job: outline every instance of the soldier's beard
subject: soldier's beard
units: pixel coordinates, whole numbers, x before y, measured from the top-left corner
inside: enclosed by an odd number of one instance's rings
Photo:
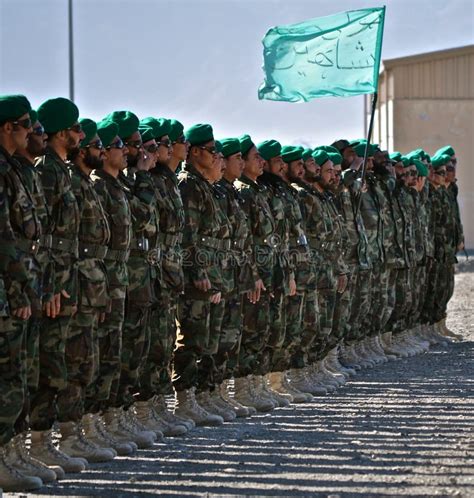
[[[129,168],[133,168],[137,166],[139,156],[137,154],[134,156],[128,155],[127,158],[127,167]]]
[[[88,149],[84,158],[84,162],[87,167],[93,170],[99,170],[103,168],[104,163],[103,158],[99,157],[93,157]]]
[[[318,182],[321,180],[321,176],[314,173],[313,172],[305,171],[304,176],[305,180],[312,183],[313,182]]]

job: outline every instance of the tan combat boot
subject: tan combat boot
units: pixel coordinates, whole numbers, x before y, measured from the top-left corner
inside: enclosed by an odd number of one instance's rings
[[[7,445],[6,458],[9,464],[21,473],[28,476],[37,477],[41,479],[43,483],[55,482],[57,478],[56,472],[38,460],[29,455],[26,443],[26,434],[24,433],[14,437]],[[54,467],[57,469],[63,469],[60,467]],[[61,472],[64,476],[64,471]]]
[[[290,393],[293,398],[293,403],[303,403],[312,401],[313,397],[310,393],[305,391],[301,391],[293,384],[290,371],[282,372],[281,380],[282,386],[286,391]]]
[[[248,417],[257,412],[253,407],[251,408],[243,405],[238,402],[235,398],[231,396],[230,389],[230,383],[228,380],[224,380],[220,387],[219,387],[222,398],[232,407],[238,418],[243,418]]]
[[[102,448],[100,448],[86,438],[81,423],[69,422],[59,424],[60,431],[62,436],[59,444],[61,451],[72,457],[80,457],[85,458],[89,463],[107,462],[113,460],[116,454],[113,450]]]
[[[293,395],[284,387],[282,382],[283,372],[271,372],[266,375],[267,381],[273,391],[278,393],[279,395],[287,400],[289,404],[293,403],[294,401]]]
[[[100,435],[97,430],[96,423],[96,416],[92,414],[87,414],[82,417],[81,423],[84,435],[87,440],[99,448],[105,449],[112,453],[114,457],[118,455],[118,452],[109,444],[103,441]]]
[[[0,489],[6,492],[27,491],[41,488],[43,486],[43,482],[40,478],[23,474],[10,464],[7,457],[8,450],[4,447],[0,447]]]
[[[306,374],[306,369],[291,369],[288,373],[288,378],[292,387],[303,393],[308,393],[312,395],[321,396],[327,394],[327,390],[319,384],[313,382]]]
[[[94,414],[91,419],[83,418],[84,429],[88,438],[100,446],[113,448],[119,456],[126,456],[132,454],[138,449],[137,445],[131,441],[123,441],[116,439],[108,429],[103,417],[98,414]],[[92,427],[89,432],[88,425],[90,422],[94,423],[95,433]]]
[[[353,369],[355,371],[362,369],[358,362],[359,358],[355,354],[353,345],[343,344],[340,349],[341,358],[345,365],[349,366],[345,368]]]
[[[459,341],[463,340],[463,336],[454,332],[447,327],[446,322],[446,317],[439,322],[438,323],[439,330],[443,336],[452,338],[453,339],[457,341]]]
[[[278,391],[273,388],[272,381],[272,373],[267,373],[264,377],[264,382],[265,390],[271,394],[273,398],[278,404],[279,407],[286,407],[291,404],[290,395],[284,395]]]
[[[209,391],[204,391],[195,395],[196,402],[205,410],[209,413],[220,416],[226,422],[232,421],[236,418],[235,413],[221,407],[215,403],[212,399]]]
[[[210,398],[212,403],[228,414],[228,420],[224,419],[226,421],[231,421],[237,419],[237,414],[233,407],[231,403],[224,399],[221,393],[220,386],[217,386],[210,394]]]
[[[184,426],[188,432],[195,428],[196,426],[193,420],[189,419],[185,419],[177,416],[170,410],[168,408],[165,397],[164,395],[156,395],[149,401],[152,405],[155,413],[159,418],[164,420],[172,426]]]
[[[184,425],[173,425],[158,416],[157,412],[154,409],[153,403],[150,399],[149,401],[139,401],[134,404],[137,416],[138,419],[147,430],[158,432],[166,436],[178,436],[186,434],[188,431]]]
[[[46,431],[31,431],[31,441],[30,454],[36,459],[48,466],[59,466],[67,473],[74,473],[84,471],[87,467],[87,460],[80,458],[72,458],[63,452],[54,445],[52,437],[52,430]]]
[[[104,414],[104,419],[106,423],[108,431],[112,433],[113,437],[121,441],[132,442],[140,449],[144,449],[152,447],[156,439],[156,434],[150,431],[142,432],[137,430],[131,423],[124,411],[120,408],[109,408]]]
[[[175,414],[180,417],[193,420],[197,426],[219,426],[225,422],[221,416],[208,412],[196,402],[194,391],[194,387],[190,389],[176,392]]]
[[[255,408],[259,412],[263,412],[272,411],[276,405],[269,399],[258,395],[258,393],[255,388],[252,376],[251,376],[236,378],[235,381],[235,391],[234,398],[240,403],[246,406]]]

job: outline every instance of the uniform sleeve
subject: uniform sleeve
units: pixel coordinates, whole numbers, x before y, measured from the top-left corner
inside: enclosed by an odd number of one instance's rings
[[[185,221],[182,244],[183,254],[183,265],[184,271],[189,273],[193,281],[203,280],[208,278],[208,271],[209,262],[204,258],[199,258],[198,243],[200,221],[203,214],[200,208],[203,204],[203,198],[202,191],[196,183],[188,179],[182,179],[179,184],[179,189],[181,194],[185,215]]]
[[[133,225],[135,233],[143,231],[152,220],[153,215],[155,208],[156,200],[154,196],[149,194],[148,190],[150,187],[152,180],[149,172],[145,171],[137,171],[135,177],[135,182],[131,190],[132,195],[129,198],[130,206],[133,218]],[[146,193],[141,191],[146,188]]]

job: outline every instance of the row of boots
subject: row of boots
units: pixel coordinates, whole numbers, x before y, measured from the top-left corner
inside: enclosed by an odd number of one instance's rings
[[[195,388],[176,392],[174,413],[168,409],[164,396],[157,396],[146,402],[136,402],[130,409],[112,408],[101,414],[86,414],[80,423],[69,422],[58,424],[59,442],[55,442],[55,431],[51,430],[17,435],[4,447],[0,447],[0,488],[6,491],[20,491],[40,488],[43,484],[64,478],[65,474],[80,472],[87,468],[90,463],[107,462],[119,455],[130,455],[138,449],[148,448],[165,436],[183,436],[196,426],[219,426],[236,418],[249,417],[259,412],[269,412],[279,407],[285,407],[293,403],[304,403],[333,392],[360,369],[367,368],[392,360],[411,356],[425,352],[434,344],[445,345],[462,337],[448,330],[443,320],[433,325],[423,325],[397,334],[387,333],[366,338],[351,344],[341,344],[330,351],[324,359],[308,367],[280,372],[271,372],[264,376],[252,375],[225,381],[212,391],[196,392]]]

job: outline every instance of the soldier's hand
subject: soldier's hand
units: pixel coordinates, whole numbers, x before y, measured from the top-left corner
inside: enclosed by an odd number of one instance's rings
[[[252,304],[256,304],[260,299],[262,291],[266,291],[266,289],[262,280],[263,279],[258,279],[255,283],[255,287],[254,291],[250,291],[246,294],[249,300]]]
[[[203,292],[206,292],[210,290],[211,288],[211,284],[208,278],[205,279],[200,280],[196,281],[193,281],[194,286],[199,290]]]
[[[346,289],[348,281],[347,275],[340,275],[338,276],[337,291],[339,293],[343,293]]]
[[[289,295],[292,296],[296,295],[296,290],[297,290],[296,286],[296,282],[294,278],[290,278],[289,283]]]
[[[143,171],[147,171],[153,167],[154,165],[154,159],[152,155],[146,153],[143,149],[138,152],[139,158],[137,164],[137,170]]]
[[[23,320],[28,320],[31,316],[31,306],[24,306],[26,307],[17,308],[12,311],[12,315]]]
[[[213,304],[219,304],[221,300],[222,294],[221,296],[221,292],[217,292],[219,293],[213,294],[210,298],[210,302]]]
[[[457,248],[457,252],[462,251],[464,248],[465,247],[464,242],[462,242],[458,244]]]
[[[44,302],[43,309],[46,316],[54,319],[59,313],[60,309],[60,294],[58,293],[53,296],[52,300],[45,303]]]
[[[99,316],[99,323],[103,323],[105,320],[106,316],[106,312],[101,312]]]

